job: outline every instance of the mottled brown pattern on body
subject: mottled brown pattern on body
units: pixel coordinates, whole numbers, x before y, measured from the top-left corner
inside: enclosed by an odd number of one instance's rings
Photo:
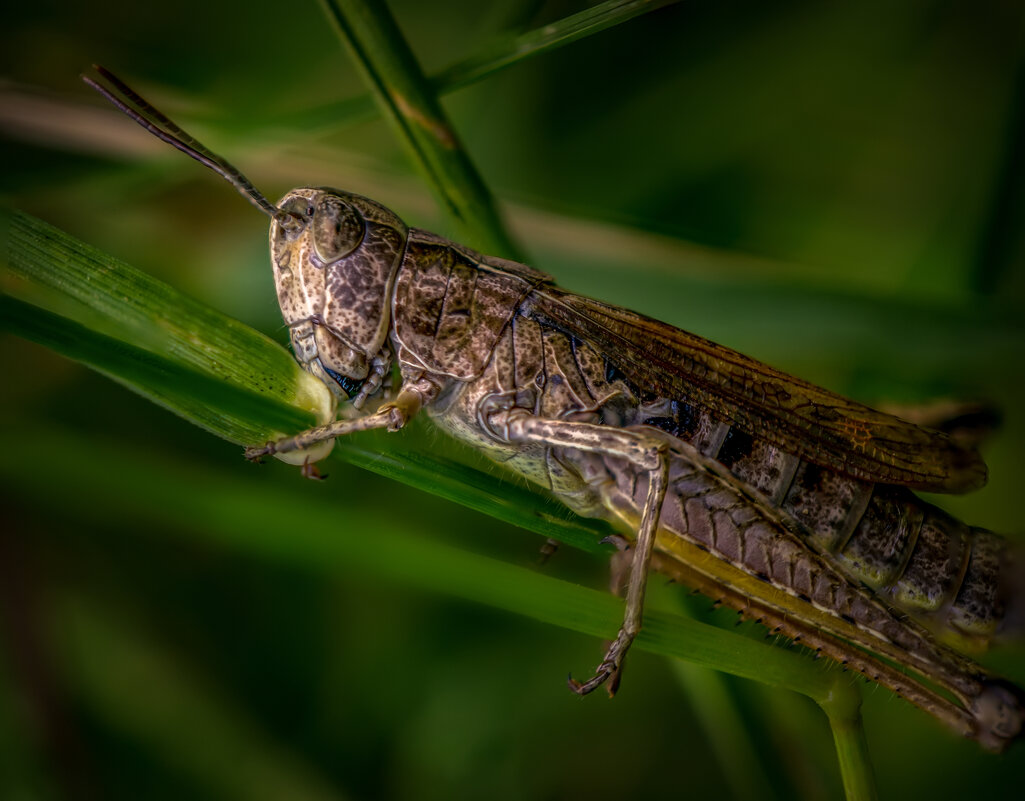
[[[543,383],[544,353],[541,327],[534,321],[517,315],[513,322],[514,344],[514,367],[516,387],[520,389],[527,389],[532,392],[537,391],[539,379]]]
[[[730,425],[717,418],[711,412],[701,408],[698,413],[691,440],[695,447],[704,455],[713,457],[717,454],[730,430]]]
[[[626,394],[626,387],[622,382],[612,383],[607,379],[604,360],[590,345],[578,339],[574,338],[571,343],[576,368],[586,386],[588,393],[599,407],[607,402],[614,396]]]
[[[308,265],[311,245],[305,238],[297,241],[288,241],[280,240],[276,243],[274,268],[275,284],[279,305],[286,325],[291,325],[322,315],[326,285],[324,271]]]
[[[393,304],[394,332],[398,341],[430,371],[462,380],[468,380],[480,375],[490,360],[498,338],[516,313],[519,303],[542,277],[537,273],[534,282],[522,275],[497,271],[479,263],[479,255],[433,235],[416,230],[410,232],[407,253],[397,279]],[[531,276],[529,268],[522,268],[521,273]]]
[[[1006,546],[1002,538],[982,529],[973,529],[971,556],[968,563],[963,582],[949,613],[951,625],[967,634],[987,639],[992,636],[1003,614],[1003,602],[999,596],[1001,567]]]
[[[802,461],[781,507],[783,511],[790,515],[807,530],[818,547],[823,550],[832,550],[843,541],[861,518],[871,496],[872,485],[842,476],[834,472]]]
[[[870,587],[882,587],[891,583],[900,575],[911,556],[925,513],[916,506],[907,506],[907,496],[896,488],[888,487],[876,487],[863,517],[842,548],[836,554],[836,558],[843,561],[849,571]]]
[[[549,419],[564,419],[591,406],[592,402],[589,392],[577,369],[570,341],[566,336],[559,332],[548,330],[543,332],[543,339],[545,374],[545,382],[541,397],[538,414]]]
[[[736,457],[727,465],[736,476],[759,492],[777,506],[789,488],[800,463],[799,459],[764,440],[751,438],[750,443],[743,454]],[[723,451],[729,446],[729,435],[719,452],[719,461],[723,461]]]
[[[407,244],[406,261],[419,265],[415,273],[400,272],[396,284],[393,306],[401,306],[403,310],[403,322],[410,332],[414,341],[433,337],[440,322],[453,257],[450,250],[411,239]]]
[[[914,549],[902,575],[895,583],[892,591],[894,600],[907,608],[917,608],[926,613],[934,612],[950,599],[967,557],[969,528],[964,524],[932,507],[926,513],[922,522]]]
[[[899,577],[912,553],[924,518],[924,511],[916,506],[908,506],[906,494],[893,488],[877,487],[861,521],[836,556],[843,561],[850,573],[876,589],[889,584]]]
[[[330,324],[332,306],[337,308],[339,327],[335,332],[346,335],[355,345],[363,344],[358,327],[368,327],[376,331],[382,321],[381,313],[391,290],[390,281],[405,239],[405,226],[396,216],[374,202],[359,196],[314,188],[302,188],[291,191],[279,204],[305,221],[303,228],[285,232],[277,222],[271,228],[272,255],[282,308],[287,324],[320,315]],[[313,211],[328,201],[363,220],[366,232],[360,241],[365,245],[354,250],[349,258],[344,257],[330,264],[321,261],[313,241],[318,229],[310,226]],[[361,313],[363,322],[356,321],[357,329],[348,328],[355,319],[345,315],[345,309]]]
[[[369,222],[363,242],[365,246],[327,267],[328,298],[324,306],[323,317],[327,326],[358,348],[370,353],[379,349],[384,340],[388,325],[388,300],[390,292],[382,293],[382,287],[389,287],[404,246],[404,235],[390,226]]]
[[[514,394],[517,388],[515,373],[515,361],[514,334],[512,326],[508,326],[496,343],[493,357],[490,364],[490,368],[494,373],[498,391],[504,393]]]

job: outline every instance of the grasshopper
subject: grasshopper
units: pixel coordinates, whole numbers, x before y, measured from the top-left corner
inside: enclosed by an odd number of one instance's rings
[[[1023,731],[1025,694],[940,640],[986,641],[997,631],[1004,615],[1009,571],[1006,542],[991,532],[969,526],[913,495],[913,490],[959,493],[984,484],[986,467],[975,449],[939,432],[869,408],[667,324],[559,289],[550,277],[522,264],[481,254],[426,231],[407,226],[397,215],[369,198],[329,188],[301,187],[273,205],[230,163],[205,148],[112,74],[96,67],[106,86],[87,76],[85,81],[146,129],[221,175],[271,219],[270,246],[277,296],[297,360],[357,414],[283,439],[247,448],[246,457],[323,455],[337,437],[378,427],[397,432],[422,411],[438,428],[551,492],[577,514],[609,520],[622,531],[628,574],[624,621],[592,677],[568,683],[580,695],[604,685],[614,693],[626,653],[641,627],[647,574],[653,566],[793,639],[855,668],[991,750],[1001,750]]]

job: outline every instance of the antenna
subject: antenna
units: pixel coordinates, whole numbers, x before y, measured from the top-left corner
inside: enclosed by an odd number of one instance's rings
[[[154,107],[115,75],[103,67],[93,64],[94,70],[114,88],[108,88],[86,74],[81,76],[84,82],[102,95],[122,112],[148,131],[223,177],[254,205],[281,225],[287,227],[294,227],[298,217],[271,204],[240,171],[225,159],[213,153]]]

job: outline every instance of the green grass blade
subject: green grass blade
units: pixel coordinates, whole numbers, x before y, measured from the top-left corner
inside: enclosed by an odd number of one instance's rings
[[[187,296],[167,284],[27,214],[15,211],[2,221],[6,227],[7,268],[11,274],[47,291],[47,296],[86,325],[166,358],[169,362],[203,373],[247,392],[255,392],[286,405],[297,405],[324,422],[332,416],[333,404],[324,385],[301,370],[288,353],[270,339],[242,323]]]
[[[489,47],[431,77],[431,81],[438,93],[447,93],[481,80],[527,59],[572,43],[644,14],[675,3],[680,0],[607,0],[590,8],[528,32],[499,39]]]
[[[429,82],[438,95],[449,94],[532,58],[552,51],[631,20],[641,15],[675,3],[680,0],[607,0],[588,9],[526,32],[499,37],[483,49],[429,77]],[[365,95],[325,104],[299,112],[290,111],[284,122],[297,129],[304,130],[326,128],[336,129],[340,124],[350,124],[376,116],[377,107],[372,96]]]
[[[673,665],[674,674],[680,687],[694,711],[697,721],[703,728],[711,750],[719,764],[724,780],[737,798],[757,798],[767,801],[774,798],[768,778],[758,759],[758,750],[752,740],[725,678],[719,673],[702,669],[678,659]]]
[[[159,508],[164,531],[179,524],[178,531],[256,556],[292,562],[313,569],[367,573],[410,586],[471,600],[596,637],[613,638],[622,620],[622,601],[613,596],[407,532],[379,526],[381,509],[347,505],[344,526],[340,526],[338,504],[264,484],[232,480],[190,465],[178,465],[140,449],[97,444],[66,432],[4,431],[6,458],[0,465],[4,483],[29,497],[50,491],[52,485],[74,484],[80,506],[72,511],[76,517],[102,519],[115,504],[124,527],[138,519],[138,532],[152,529],[143,523]],[[648,613],[636,647],[804,693],[823,704],[835,693],[836,672],[804,656],[678,615],[655,610]],[[46,486],[33,479],[39,469],[47,472]]]
[[[860,712],[860,700],[846,690],[825,704],[820,704],[826,712],[832,731],[846,798],[850,801],[875,801],[878,797],[873,768]]]
[[[316,424],[314,416],[298,408],[236,386],[195,369],[190,369],[162,356],[92,330],[76,322],[9,297],[0,296],[0,329],[45,346],[64,356],[80,362],[100,372],[209,432],[240,445],[264,441],[277,435]]]
[[[343,40],[385,116],[390,121],[427,181],[446,214],[454,221],[461,239],[481,251],[517,258],[519,250],[501,222],[493,198],[460,142],[434,91],[384,3],[376,0],[322,0],[325,11]]]

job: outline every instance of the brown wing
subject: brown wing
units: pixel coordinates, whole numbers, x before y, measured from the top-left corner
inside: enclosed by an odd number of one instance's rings
[[[529,315],[564,330],[597,347],[636,385],[668,398],[693,400],[724,420],[810,462],[867,481],[903,485],[932,492],[964,492],[984,485],[987,471],[978,452],[959,446],[947,435],[902,420],[790,376],[739,353],[650,318],[546,285],[532,293],[526,303]]]

